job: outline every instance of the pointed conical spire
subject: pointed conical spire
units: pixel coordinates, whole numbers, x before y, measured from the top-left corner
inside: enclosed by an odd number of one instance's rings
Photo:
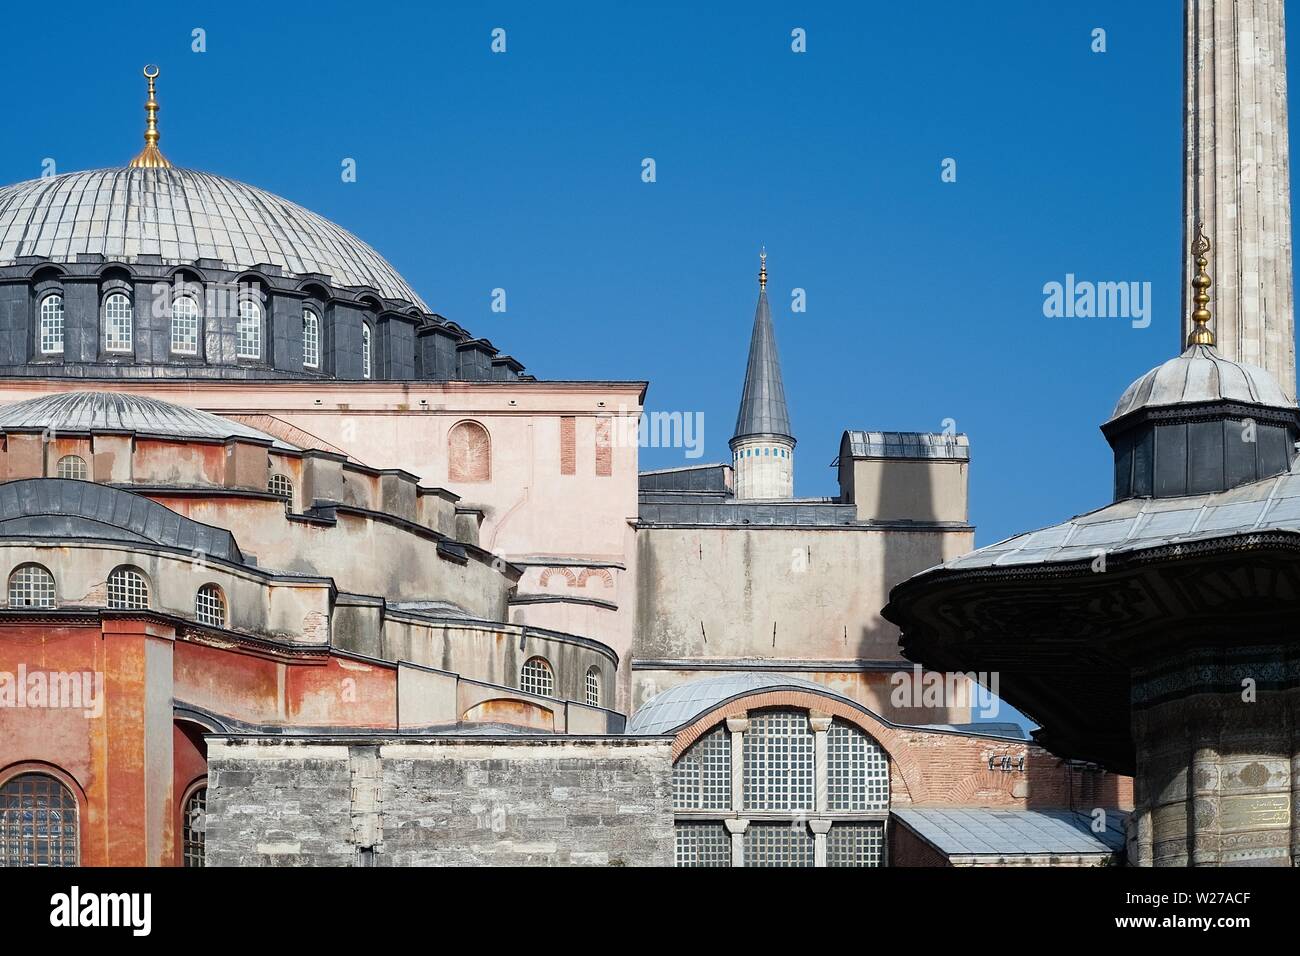
[[[766,293],[766,255],[764,250],[760,257],[760,290],[751,339],[747,368],[737,422],[733,440],[752,435],[767,435],[789,437],[793,443],[773,325]]]

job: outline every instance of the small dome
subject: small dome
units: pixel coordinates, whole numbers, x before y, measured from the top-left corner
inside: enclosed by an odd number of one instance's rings
[[[0,407],[0,433],[49,431],[56,434],[123,433],[170,439],[187,439],[215,441],[237,438],[266,443],[280,449],[295,449],[294,445],[251,427],[201,410],[146,397],[111,392],[73,392],[45,395]]]
[[[1193,345],[1180,355],[1149,371],[1130,385],[1123,394],[1109,420],[1111,422],[1143,408],[1210,402],[1233,402],[1282,408],[1293,408],[1296,404],[1289,399],[1269,373],[1260,367],[1231,361],[1222,357],[1211,346]]]
[[[408,301],[428,312],[427,306],[398,273],[378,252],[354,235],[313,212],[270,193],[230,179],[191,170],[170,168],[115,168],[78,172],[26,181],[0,188],[0,264],[11,264],[17,257],[38,256],[58,262],[74,262],[78,254],[103,254],[107,259],[133,262],[141,255],[158,255],[166,264],[187,264],[201,258],[221,260],[230,268],[249,268],[262,263],[278,266],[291,276],[312,273],[328,275],[337,286],[373,286],[383,297]]]

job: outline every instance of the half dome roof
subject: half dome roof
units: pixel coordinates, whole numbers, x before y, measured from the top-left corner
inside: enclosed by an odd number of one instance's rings
[[[36,256],[59,262],[74,262],[79,254],[96,254],[130,263],[142,255],[156,255],[169,264],[191,263],[201,258],[222,260],[230,269],[247,268],[263,263],[279,266],[289,275],[326,274],[339,286],[370,286],[386,298],[405,300],[428,312],[427,306],[401,276],[378,252],[353,234],[305,208],[256,187],[219,176],[180,168],[136,168],[126,167],[77,172],[0,187],[0,264],[9,264],[19,257]]]
[[[1233,402],[1282,408],[1293,408],[1295,404],[1285,394],[1269,372],[1257,366],[1231,361],[1219,355],[1211,345],[1191,345],[1180,355],[1149,371],[1131,384],[1122,395],[1109,420],[1114,421],[1142,408],[1211,402]]]
[[[296,446],[252,427],[197,409],[146,397],[114,392],[69,392],[45,395],[0,407],[0,433],[42,431],[67,434],[108,433],[127,433],[164,438],[209,441],[223,441],[233,438],[267,443],[279,449],[295,450]]]

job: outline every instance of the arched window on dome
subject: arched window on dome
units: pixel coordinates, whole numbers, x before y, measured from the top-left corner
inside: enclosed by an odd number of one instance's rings
[[[227,612],[226,600],[223,591],[218,585],[209,583],[203,586],[196,592],[195,607],[195,615],[199,623],[204,625],[223,628],[226,626]]]
[[[308,309],[303,311],[303,363],[305,367],[314,369],[319,367],[320,357],[319,318],[313,311]]]
[[[520,681],[520,689],[525,692],[551,698],[554,694],[554,674],[550,664],[546,659],[539,656],[528,658],[521,670]]]
[[[601,683],[599,667],[593,665],[587,670],[585,678],[585,701],[588,706],[599,707],[601,703]]]
[[[370,379],[372,374],[372,335],[370,326],[367,324],[363,324],[362,329],[362,377],[365,379]]]
[[[448,476],[450,481],[465,482],[482,482],[491,480],[491,445],[489,433],[481,424],[473,421],[464,421],[453,426],[448,435]]]
[[[68,455],[60,458],[57,463],[57,477],[62,479],[81,480],[88,480],[88,467],[85,459],[77,455]]]
[[[128,295],[122,292],[113,292],[105,297],[103,309],[104,323],[104,344],[107,352],[130,352],[133,348],[133,324],[134,318],[132,302]]]
[[[54,608],[56,601],[55,578],[46,568],[38,564],[29,563],[18,566],[11,574],[8,583],[8,607],[13,608]]]
[[[107,603],[109,608],[118,609],[145,609],[149,607],[149,590],[146,578],[139,569],[129,566],[120,566],[110,573],[107,584]]]
[[[40,308],[40,353],[45,354],[62,354],[64,350],[64,319],[63,296],[56,293],[45,296],[41,301]]]
[[[199,310],[196,302],[191,296],[178,296],[173,300],[171,310],[171,351],[176,354],[187,355],[194,355],[198,354],[199,332]]]
[[[237,326],[237,358],[258,359],[262,353],[262,311],[260,305],[251,299],[246,298],[239,301],[239,316]]]

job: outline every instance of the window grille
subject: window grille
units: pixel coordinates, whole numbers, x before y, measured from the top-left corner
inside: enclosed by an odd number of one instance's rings
[[[187,296],[181,296],[173,300],[171,314],[171,349],[173,353],[192,355],[197,354],[199,334],[199,309],[194,299]]]
[[[751,823],[744,833],[744,862],[746,867],[813,867],[815,860],[815,847],[813,835],[805,823],[796,821],[779,823]]]
[[[55,606],[55,582],[51,573],[44,567],[34,564],[25,564],[14,570],[9,578],[8,591],[8,604],[10,608],[51,608]]]
[[[261,357],[261,344],[262,330],[261,323],[262,313],[259,305],[250,299],[242,299],[239,304],[239,317],[237,327],[237,357],[256,359]]]
[[[884,865],[884,824],[880,822],[845,823],[834,822],[827,835],[827,865],[831,867],[875,867]]]
[[[206,819],[206,787],[199,787],[187,799],[183,815],[183,867],[204,867]]]
[[[56,294],[46,296],[41,302],[40,313],[40,350],[42,354],[59,354],[64,352],[64,319],[63,296]]]
[[[704,822],[684,822],[676,824],[676,865],[682,867],[728,867],[732,865],[730,836],[722,823]]]
[[[547,697],[553,696],[554,684],[553,672],[548,662],[540,657],[533,657],[526,661],[521,671],[520,687],[523,691]]]
[[[65,479],[86,480],[88,476],[88,469],[86,461],[79,456],[70,455],[60,458],[57,464],[57,477]]]
[[[751,716],[749,729],[744,735],[744,804],[746,809],[765,810],[813,809],[814,803],[814,739],[809,730],[808,716],[805,712],[787,711],[772,711]]]
[[[585,682],[585,697],[587,705],[595,707],[600,706],[600,678],[599,669],[594,666],[587,670]]]
[[[886,810],[889,804],[889,772],[886,754],[879,744],[852,726],[836,719],[828,732],[828,806],[831,811]]]
[[[317,316],[309,310],[303,312],[303,362],[305,367],[312,368],[319,368],[319,321]]]
[[[268,491],[272,494],[287,499],[291,499],[293,494],[293,487],[291,479],[284,475],[280,474],[273,474],[270,478],[268,484]]]
[[[119,292],[110,294],[106,299],[104,309],[105,331],[105,348],[109,351],[130,352],[133,346],[133,308],[128,295]]]
[[[226,602],[220,587],[214,584],[207,584],[200,588],[196,595],[195,611],[198,622],[205,625],[217,627],[224,627],[226,622]]]
[[[118,609],[143,609],[149,606],[148,586],[142,574],[133,568],[117,568],[110,574],[108,582],[108,607]]]
[[[731,806],[731,738],[722,723],[699,739],[679,758],[673,769],[673,785],[674,807],[678,810],[729,810]]]
[[[45,774],[32,773],[15,776],[0,787],[0,867],[53,866],[76,866],[79,862],[77,802],[72,793],[56,779]]]

